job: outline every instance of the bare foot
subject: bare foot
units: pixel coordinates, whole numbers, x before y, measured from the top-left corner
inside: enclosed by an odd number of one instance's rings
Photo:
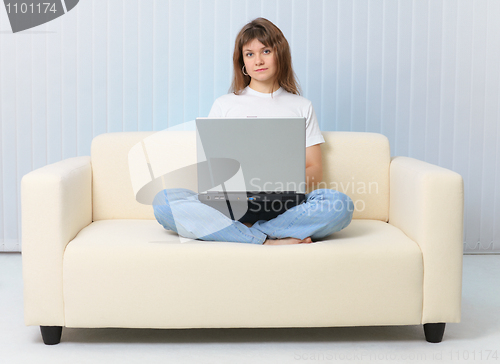
[[[305,239],[290,238],[276,239],[266,239],[266,241],[262,244],[269,245],[282,245],[295,244],[308,243],[306,244],[312,243],[312,241],[310,237],[306,237]]]

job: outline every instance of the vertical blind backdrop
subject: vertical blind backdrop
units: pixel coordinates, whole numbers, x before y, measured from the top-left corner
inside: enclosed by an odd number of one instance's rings
[[[215,98],[228,92],[232,71],[232,53],[236,34],[247,21],[260,16],[268,18],[281,28],[291,46],[294,67],[305,96],[313,102],[323,131],[365,131],[382,133],[389,138],[392,154],[414,157],[456,171],[463,176],[465,184],[465,252],[500,252],[500,90],[500,0],[484,0],[262,0],[82,0],[72,11],[44,25],[15,34],[11,32],[5,8],[0,6],[0,251],[21,251],[20,181],[23,175],[37,168],[71,157],[89,155],[92,138],[105,132],[161,130],[207,114]]]

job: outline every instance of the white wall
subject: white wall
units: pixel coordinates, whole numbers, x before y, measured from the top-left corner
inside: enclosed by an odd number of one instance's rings
[[[163,129],[207,114],[214,99],[228,91],[231,75],[231,56],[236,34],[247,21],[259,16],[267,17],[280,27],[291,44],[294,66],[306,97],[312,100],[323,130],[343,130],[381,132],[389,138],[393,154],[410,156],[454,170],[464,176],[466,199],[465,226],[465,251],[474,251],[479,243],[490,251],[500,252],[500,105],[500,1],[494,0],[325,0],[295,1],[283,0],[221,1],[207,0],[81,0],[75,9],[50,23],[12,35],[5,10],[0,6],[0,197],[0,251],[20,251],[20,179],[29,171],[65,158],[90,154],[91,138],[105,132]]]

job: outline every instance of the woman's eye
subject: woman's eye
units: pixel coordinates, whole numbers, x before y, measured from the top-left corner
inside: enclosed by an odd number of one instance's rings
[[[264,54],[268,54],[272,52],[269,50],[264,50]]]
[[[250,57],[254,54],[252,53],[247,53],[246,56],[248,57]]]

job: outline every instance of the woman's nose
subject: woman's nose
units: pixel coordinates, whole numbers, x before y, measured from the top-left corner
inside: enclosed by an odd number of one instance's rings
[[[257,55],[255,59],[256,66],[257,65],[261,65],[263,62],[262,58],[258,55]]]

